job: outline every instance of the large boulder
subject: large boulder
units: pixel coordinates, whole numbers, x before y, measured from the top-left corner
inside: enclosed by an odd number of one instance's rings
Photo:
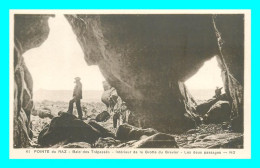
[[[67,113],[63,113],[58,117],[56,117],[52,119],[50,124],[43,129],[40,133],[38,138],[38,142],[41,146],[46,147],[54,145],[60,142],[64,142],[64,141],[68,143],[71,142],[86,142],[92,144],[100,137],[102,137],[102,133],[101,132],[90,125],[85,123],[85,122],[76,118],[76,116]]]
[[[151,136],[134,143],[132,146],[132,147],[137,148],[178,148],[177,142],[175,140],[174,136],[167,134],[162,133],[158,133],[156,134]]]
[[[206,114],[213,105],[217,102],[221,100],[224,101],[228,101],[228,99],[226,93],[223,94],[218,97],[213,97],[210,99],[204,102],[197,105],[196,108],[196,113],[202,116]]]
[[[217,101],[219,102],[215,103],[203,117],[204,118],[204,122],[208,124],[211,123],[221,123],[225,121],[229,121],[230,119],[231,109],[230,105],[228,101]]]
[[[46,118],[46,117],[51,119],[55,116],[52,115],[50,110],[47,110],[41,109],[39,110],[38,111],[38,116],[41,118]]]
[[[220,99],[217,98],[212,98],[208,100],[207,101],[200,104],[196,107],[196,112],[200,115],[202,116],[206,114],[211,107]]]
[[[138,140],[143,136],[150,136],[159,132],[151,128],[143,129],[132,126],[128,124],[123,124],[119,126],[116,133],[116,138],[120,140],[126,140],[124,141],[134,140]]]
[[[96,129],[101,133],[101,137],[105,138],[106,137],[110,137],[115,138],[114,132],[113,134],[110,130],[109,130],[100,125],[96,122],[92,120],[91,120],[87,123]]]
[[[110,114],[106,111],[104,111],[100,113],[96,116],[96,121],[99,122],[104,122],[106,121],[110,118]]]

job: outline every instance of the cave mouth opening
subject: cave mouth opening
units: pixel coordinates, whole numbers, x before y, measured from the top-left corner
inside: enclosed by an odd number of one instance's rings
[[[101,97],[103,90],[102,82],[105,80],[99,69],[99,67],[94,65],[90,66],[87,65],[84,59],[84,54],[71,27],[64,16],[61,14],[57,14],[56,16],[48,20],[50,31],[48,37],[40,47],[34,48],[29,50],[23,54],[25,63],[31,73],[33,81],[33,98],[34,102],[41,102],[45,100],[56,102],[68,102],[72,97],[73,90],[75,85],[74,80],[75,77],[80,77],[81,79],[83,94],[82,102],[101,102]]]
[[[216,87],[223,88],[221,89],[222,93],[226,92],[224,90],[223,83],[221,75],[221,69],[218,64],[217,57],[216,55],[209,60],[205,61],[203,65],[198,71],[198,72],[191,77],[187,80],[186,79],[185,84],[193,97],[194,97],[196,101],[200,102],[201,101],[207,100],[211,98],[215,95],[215,91]]]

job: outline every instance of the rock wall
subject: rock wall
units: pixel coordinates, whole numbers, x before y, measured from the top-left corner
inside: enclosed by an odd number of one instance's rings
[[[219,51],[218,59],[222,70],[222,77],[224,84],[226,94],[227,93],[232,110],[231,115],[231,123],[233,130],[243,132],[243,118],[244,114],[243,110],[244,92],[243,94],[244,84],[244,15],[240,14],[241,15],[217,15],[213,16],[213,23],[215,30],[218,43]]]
[[[216,38],[215,31],[212,21],[212,15],[65,15],[71,25],[85,54],[85,59],[89,65],[98,65],[106,80],[114,87],[130,109],[136,113],[143,127],[152,127],[164,132],[180,132],[184,130],[195,126],[194,118],[188,117],[184,103],[185,95],[182,95],[180,84],[197,72],[204,62],[218,53],[218,46]]]
[[[13,144],[15,148],[25,147],[29,146],[32,136],[31,126],[30,121],[30,115],[34,105],[32,100],[33,96],[33,81],[31,75],[26,66],[22,55],[28,50],[32,48],[40,46],[47,38],[49,33],[48,21],[49,15],[17,15],[17,13],[14,17],[15,24],[14,25],[14,107],[14,132],[13,136],[14,144]]]
[[[217,55],[222,71],[225,89],[229,96],[232,107],[232,113],[231,118],[234,122],[234,127],[243,126],[243,63],[244,55],[243,34],[244,30],[243,21],[243,15],[197,15],[65,15],[73,29],[84,52],[86,62],[90,65],[94,64],[99,66],[101,71],[111,86],[115,87],[119,95],[127,104],[130,109],[135,112],[142,123],[143,127],[153,127],[161,131],[168,132],[180,132],[196,125],[196,116],[192,113],[190,108],[193,103],[187,96],[183,82],[197,72],[203,63],[210,58]]]

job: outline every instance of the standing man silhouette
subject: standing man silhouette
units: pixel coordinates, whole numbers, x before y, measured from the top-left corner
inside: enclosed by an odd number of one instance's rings
[[[82,110],[80,101],[82,98],[82,85],[80,81],[80,77],[76,77],[75,79],[74,77],[75,81],[74,83],[76,84],[73,91],[73,99],[70,100],[69,105],[68,113],[72,114],[73,112],[73,105],[75,101],[76,105],[76,106],[78,114],[78,118],[82,120]]]

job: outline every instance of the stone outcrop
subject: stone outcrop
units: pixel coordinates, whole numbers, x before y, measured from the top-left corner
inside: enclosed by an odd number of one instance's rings
[[[194,143],[190,143],[183,146],[183,148],[243,148],[243,135],[238,133],[225,133],[223,134],[219,134],[206,136],[196,140]]]
[[[75,143],[70,143],[63,146],[61,147],[66,148],[91,148],[91,144],[84,142],[73,142]]]
[[[197,124],[195,115],[187,109],[187,104],[192,104],[189,99],[185,98],[184,92],[182,92],[183,82],[197,72],[204,62],[217,54],[223,73],[223,80],[225,84],[226,93],[229,95],[232,106],[232,118],[241,121],[236,124],[242,126],[241,119],[242,118],[243,82],[243,15],[218,15],[216,18],[211,15],[65,15],[73,30],[76,35],[84,53],[86,62],[90,65],[98,65],[102,73],[108,82],[117,90],[118,94],[127,104],[131,111],[133,111],[139,120],[143,128],[152,127],[164,132],[180,132],[193,127]]]
[[[43,118],[47,117],[51,119],[54,117],[51,113],[51,111],[49,110],[39,110],[38,112],[38,116],[41,118]]]
[[[133,144],[132,145],[133,148],[178,148],[177,142],[175,140],[174,136],[167,134],[162,133],[158,133],[156,134],[151,136],[136,142]]]
[[[205,124],[206,123],[220,123],[231,120],[230,119],[230,117],[231,109],[228,101],[218,101],[218,102],[214,104],[204,116],[203,116]]]
[[[110,118],[110,114],[106,111],[104,111],[100,113],[96,116],[96,121],[99,122],[104,122],[106,121]]]
[[[227,94],[225,93],[223,94],[218,97],[213,97],[204,102],[199,104],[196,106],[196,110],[195,110],[197,114],[202,116],[205,115],[214,104],[219,101],[228,101],[229,99],[227,98]]]
[[[98,124],[94,122],[86,123],[83,121],[76,118],[76,116],[67,113],[63,113],[58,117],[56,117],[52,119],[50,124],[45,127],[40,133],[38,139],[38,143],[43,147],[47,147],[55,145],[62,142],[68,143],[79,142],[86,142],[90,144],[94,144],[100,137],[110,137],[108,136],[114,137],[114,135],[110,132]]]
[[[180,148],[243,148],[243,133],[235,133],[232,131],[227,127],[224,128],[223,125],[229,124],[226,121],[225,123],[219,124],[202,124],[200,125],[195,129],[190,130],[184,133],[185,134],[174,135],[175,139],[177,143]]]
[[[107,147],[111,148],[115,147],[121,143],[122,142],[111,137],[106,137],[108,138],[99,138],[97,142],[95,143],[95,147],[98,148],[109,148]]]
[[[115,138],[115,137],[114,133],[113,133],[107,129],[100,125],[96,122],[92,120],[91,120],[87,123],[96,129],[101,133],[101,137],[105,138],[106,137],[110,137]]]
[[[159,132],[151,128],[143,129],[132,126],[128,124],[123,124],[119,126],[116,133],[116,138],[120,140],[128,141],[131,140],[138,140],[143,136],[150,136]]]
[[[25,15],[16,14],[14,17],[14,64],[14,118],[14,131],[13,136],[14,144],[13,144],[15,148],[25,147],[29,146],[32,136],[30,125],[30,115],[34,106],[32,98],[33,96],[33,81],[30,73],[26,66],[22,55],[28,50],[32,48],[40,46],[47,38],[49,33],[48,19],[52,15]]]

